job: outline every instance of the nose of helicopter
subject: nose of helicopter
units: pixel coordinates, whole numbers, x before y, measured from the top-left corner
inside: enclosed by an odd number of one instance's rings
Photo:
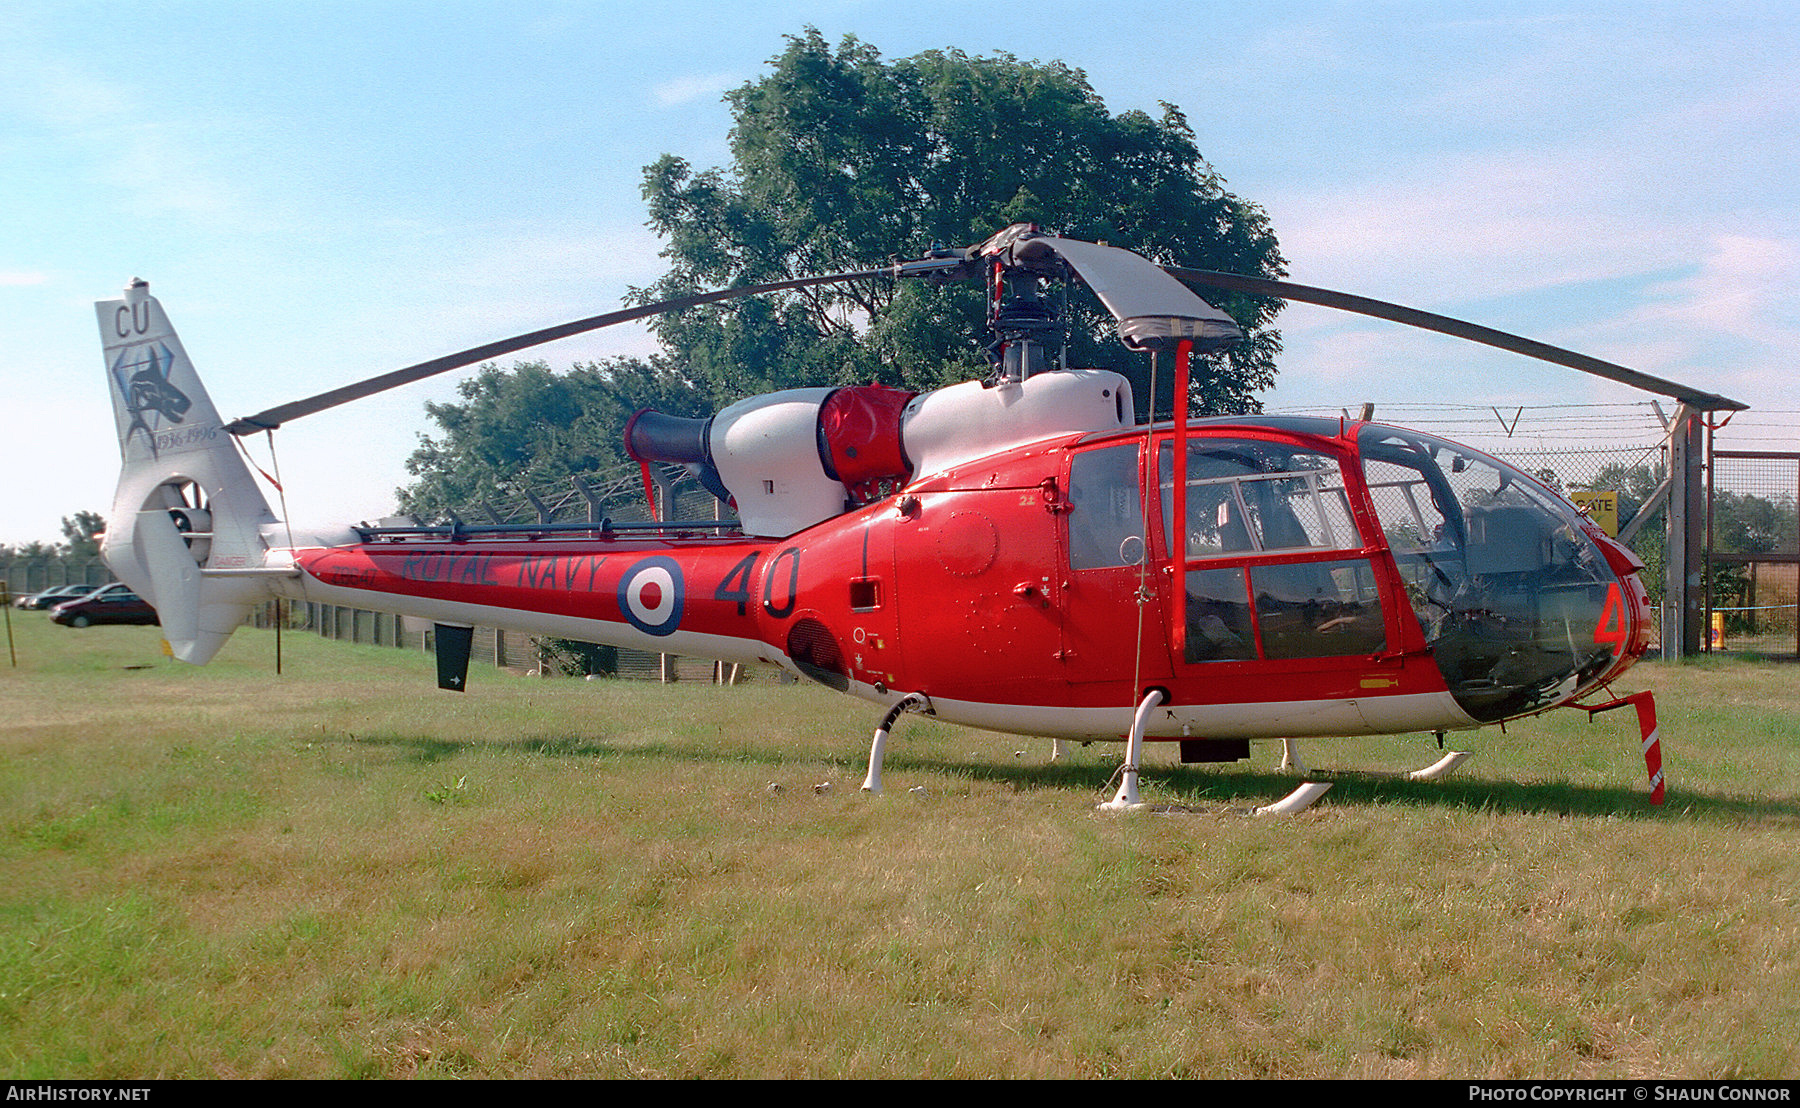
[[[1602,683],[1614,679],[1642,658],[1648,648],[1651,625],[1650,606],[1647,587],[1641,578],[1646,566],[1628,547],[1595,529],[1589,532],[1617,579],[1616,610],[1611,589],[1595,634],[1597,642],[1611,642],[1618,647],[1614,664],[1601,678]]]
[[[1366,485],[1431,655],[1458,705],[1478,722],[1491,723],[1534,713],[1576,699],[1623,672],[1646,652],[1650,615],[1640,559],[1605,533],[1556,490],[1508,462],[1422,433],[1367,424],[1358,436]]]

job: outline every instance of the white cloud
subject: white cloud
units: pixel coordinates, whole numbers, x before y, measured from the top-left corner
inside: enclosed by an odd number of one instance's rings
[[[1351,287],[1425,306],[1624,275],[1676,264],[1681,257],[1666,231],[1653,233],[1619,209],[1607,180],[1578,158],[1535,154],[1437,157],[1414,162],[1390,176],[1311,195],[1289,195],[1269,205],[1297,280]]]
[[[1350,142],[1336,160],[1337,176],[1292,178],[1265,198],[1297,280],[1335,281],[1423,306],[1679,269],[1697,264],[1727,235],[1757,236],[1792,219],[1786,189],[1800,174],[1800,149],[1781,138],[1800,125],[1800,93],[1785,62],[1757,55],[1755,36],[1730,26],[1670,53],[1668,34],[1642,28],[1624,36],[1591,16],[1505,22],[1524,29],[1517,52],[1479,59],[1462,75],[1452,67],[1420,76],[1419,84],[1369,81],[1366,100],[1345,121],[1317,120],[1318,142]],[[1619,72],[1589,64],[1597,52],[1617,57]]]
[[[1582,340],[1604,348],[1614,360],[1731,396],[1760,408],[1789,409],[1800,407],[1800,386],[1791,369],[1800,357],[1800,311],[1790,291],[1800,283],[1800,241],[1771,235],[1720,234],[1709,243],[1700,262],[1684,275],[1649,286],[1643,301],[1585,327]]]
[[[1666,283],[1649,290],[1667,301],[1645,309],[1642,315],[1699,330],[1726,333],[1771,344],[1795,345],[1797,318],[1793,290],[1800,285],[1800,244],[1781,238],[1733,234],[1717,236],[1696,274]]]
[[[731,72],[690,75],[659,83],[652,88],[652,96],[659,107],[675,107],[702,100],[716,100],[728,90],[743,84],[746,79],[742,74]]]

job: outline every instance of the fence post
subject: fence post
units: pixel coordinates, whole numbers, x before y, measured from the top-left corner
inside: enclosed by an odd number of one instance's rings
[[[1684,404],[1678,409],[1670,440],[1670,474],[1672,481],[1668,512],[1667,569],[1662,631],[1664,660],[1676,660],[1700,652],[1705,624],[1701,583],[1705,557],[1704,446],[1701,415]]]

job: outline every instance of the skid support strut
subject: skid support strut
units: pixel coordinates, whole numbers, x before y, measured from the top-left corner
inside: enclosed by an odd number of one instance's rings
[[[882,791],[881,775],[885,753],[885,746],[891,730],[900,715],[909,710],[931,714],[930,699],[922,693],[906,694],[889,709],[874,732],[867,771],[862,791],[879,795]]]
[[[1635,708],[1641,732],[1641,747],[1651,790],[1650,800],[1653,805],[1663,805],[1665,797],[1665,786],[1660,748],[1660,740],[1653,695],[1651,691],[1642,691],[1599,705],[1575,705],[1589,713],[1590,721],[1595,714],[1629,705]]]
[[[1123,775],[1119,789],[1113,800],[1096,806],[1104,810],[1128,810],[1141,806],[1138,790],[1138,775],[1144,736],[1151,712],[1163,702],[1164,696],[1162,690],[1152,689],[1146,695],[1135,712],[1131,731],[1128,740],[1126,758],[1122,770]]]

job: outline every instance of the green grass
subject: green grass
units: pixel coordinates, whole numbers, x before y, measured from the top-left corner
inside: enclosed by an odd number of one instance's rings
[[[214,665],[196,670],[162,658],[155,628],[65,630],[15,612],[20,664],[0,685],[0,1078],[287,1077],[1081,1077],[1792,1076],[1800,1067],[1792,1029],[1800,1019],[1800,668],[1769,662],[1639,666],[1626,683],[1657,690],[1670,795],[1651,808],[1629,711],[1588,719],[1569,712],[1460,738],[1481,756],[1437,786],[1399,778],[1437,756],[1429,736],[1309,742],[1305,757],[1334,788],[1315,810],[1285,821],[1245,814],[1293,787],[1266,747],[1238,767],[1178,767],[1168,747],[1153,747],[1143,795],[1186,814],[1097,814],[1120,751],[1098,744],[1052,766],[1046,741],[978,733],[908,716],[895,729],[881,798],[858,793],[875,709],[812,687],[542,681],[477,669],[467,695],[437,692],[426,656],[287,636],[285,676],[273,675],[271,635],[241,631]]]

